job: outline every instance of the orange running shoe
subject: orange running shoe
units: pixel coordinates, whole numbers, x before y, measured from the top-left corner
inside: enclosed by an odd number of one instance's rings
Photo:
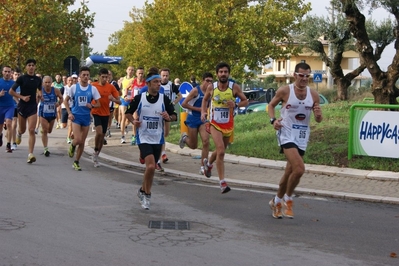
[[[293,201],[291,200],[286,200],[288,201],[284,201],[284,207],[283,214],[284,216],[292,219],[293,217],[294,219],[294,215],[292,207],[293,207]]]
[[[281,202],[280,202],[276,204],[274,202],[274,197],[273,199],[269,201],[269,205],[272,211],[272,214],[273,218],[280,219],[284,218],[283,217],[282,212],[282,206]]]
[[[162,157],[162,162],[165,163],[168,161],[168,158],[166,154],[163,154]]]

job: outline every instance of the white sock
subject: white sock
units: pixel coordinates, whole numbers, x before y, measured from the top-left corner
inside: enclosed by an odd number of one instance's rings
[[[164,152],[163,150],[161,154],[162,155],[166,154],[165,150]]]
[[[276,195],[274,199],[274,203],[276,204],[281,202],[283,200]]]
[[[289,197],[286,193],[284,196],[284,201],[286,201],[286,202],[290,200],[291,201],[292,201],[292,197]]]

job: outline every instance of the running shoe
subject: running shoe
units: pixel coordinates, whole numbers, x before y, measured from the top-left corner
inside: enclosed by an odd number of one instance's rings
[[[204,175],[209,178],[211,177],[211,173],[213,166],[214,165],[209,165],[208,163],[208,159],[205,158],[203,161],[204,169]]]
[[[58,123],[57,122],[56,129],[60,129],[61,127],[62,126]]]
[[[125,138],[125,136],[122,136],[121,139],[121,144],[122,144],[126,143]]]
[[[135,136],[132,136],[131,141],[131,145],[136,145],[136,140]]]
[[[128,126],[125,126],[125,135],[129,134],[128,133]]]
[[[288,201],[284,201],[283,215],[288,218],[294,218],[294,215],[292,207],[293,207],[293,201],[291,200],[286,200]]]
[[[27,160],[27,163],[31,163],[30,164],[36,161],[36,160],[35,156],[31,153],[30,153]]]
[[[3,134],[0,134],[0,148],[3,144]]]
[[[143,203],[144,197],[144,191],[141,191],[141,188],[140,188],[137,193],[137,195],[139,199],[141,204]]]
[[[66,140],[67,142],[67,144],[71,144],[72,142],[71,138],[68,137]]]
[[[150,205],[151,195],[152,194],[148,195],[144,193],[143,197],[143,201],[142,201],[141,205],[143,209],[148,210],[150,209]]]
[[[281,202],[280,202],[276,204],[274,202],[274,197],[273,199],[269,201],[269,205],[272,211],[272,217],[277,219],[281,219],[283,218],[282,211],[282,206]]]
[[[77,171],[81,171],[82,170],[80,166],[78,161],[74,161],[73,165],[71,166]]]
[[[230,191],[231,190],[230,188],[225,181],[220,184],[221,193],[224,194]]]
[[[109,128],[107,130],[107,134],[106,135],[107,137],[111,137],[111,132]]]
[[[93,163],[98,163],[98,152],[94,151],[92,155],[92,159]]]
[[[204,166],[201,166],[200,169],[199,174],[201,175],[205,175],[204,168]]]
[[[160,157],[162,157],[162,162],[164,163],[168,162],[168,158],[166,154],[164,154]]]
[[[187,135],[184,131],[181,135],[181,137],[179,141],[179,145],[182,150],[185,146],[186,145],[185,140],[187,137]]]
[[[71,159],[74,155],[76,146],[74,146],[71,144],[69,148],[68,153],[68,154]]]
[[[7,143],[6,148],[6,152],[8,153],[12,153],[12,151],[11,144],[9,143]]]
[[[17,150],[17,144],[15,143],[14,142],[11,146],[12,151],[13,150]]]
[[[38,134],[38,128],[35,128],[34,132],[36,133],[34,134]]]
[[[17,132],[16,139],[16,144],[20,145],[20,144],[22,140],[22,135],[18,133]]]
[[[104,137],[103,144],[103,145],[107,145],[108,143],[106,139]]]
[[[163,169],[161,165],[162,164],[158,162],[156,165],[156,170],[159,171],[163,171]]]
[[[45,147],[44,151],[44,155],[47,157],[51,156],[50,155],[50,153],[47,147],[46,149]]]

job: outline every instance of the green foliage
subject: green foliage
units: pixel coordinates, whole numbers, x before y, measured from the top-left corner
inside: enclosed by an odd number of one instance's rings
[[[177,76],[184,80],[188,79],[191,74],[199,76],[206,71],[214,72],[215,65],[221,61],[228,62],[232,68],[231,74],[238,81],[244,80],[247,76],[244,67],[246,66],[253,70],[259,69],[259,66],[268,63],[270,57],[285,57],[295,50],[290,45],[286,51],[275,45],[276,42],[290,41],[290,32],[297,28],[302,18],[309,10],[309,5],[296,0],[278,1],[267,0],[257,2],[238,0],[218,1],[156,0],[151,3],[146,2],[144,10],[133,9],[131,13],[132,22],[126,23],[122,32],[112,36],[112,42],[106,54],[114,53],[127,58],[126,62],[132,63],[136,66],[143,65],[147,69],[153,66],[170,68],[173,76]]]
[[[391,171],[399,172],[399,166],[396,159],[371,157],[355,156],[350,160],[348,160],[349,110],[354,101],[341,101],[322,106],[324,120],[320,123],[316,123],[312,118],[311,127],[311,134],[309,144],[304,157],[305,163],[341,167],[347,167],[359,169]],[[264,112],[258,112],[247,115],[239,115],[235,117],[234,141],[228,148],[227,153],[251,157],[261,158],[273,160],[285,160],[284,155],[280,154],[275,131],[270,125],[269,120],[269,116]],[[180,127],[175,124],[171,131],[167,141],[178,144],[180,133]],[[211,139],[211,151],[215,149]],[[199,138],[199,148],[201,142]]]
[[[2,39],[7,41],[0,42],[0,61],[13,67],[23,67],[24,63],[27,58],[34,58],[38,61],[37,70],[42,73],[51,74],[59,73],[63,71],[63,59],[70,55],[80,56],[80,44],[87,41],[88,37],[84,31],[93,28],[94,14],[89,14],[89,10],[85,4],[76,10],[72,11],[67,10],[75,1],[60,1],[30,0],[20,1],[2,0],[0,7],[0,26]]]

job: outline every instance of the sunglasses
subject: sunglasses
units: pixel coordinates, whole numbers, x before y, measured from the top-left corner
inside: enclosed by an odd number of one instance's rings
[[[295,74],[299,76],[301,78],[309,78],[310,76],[310,74],[306,74],[295,72]]]

